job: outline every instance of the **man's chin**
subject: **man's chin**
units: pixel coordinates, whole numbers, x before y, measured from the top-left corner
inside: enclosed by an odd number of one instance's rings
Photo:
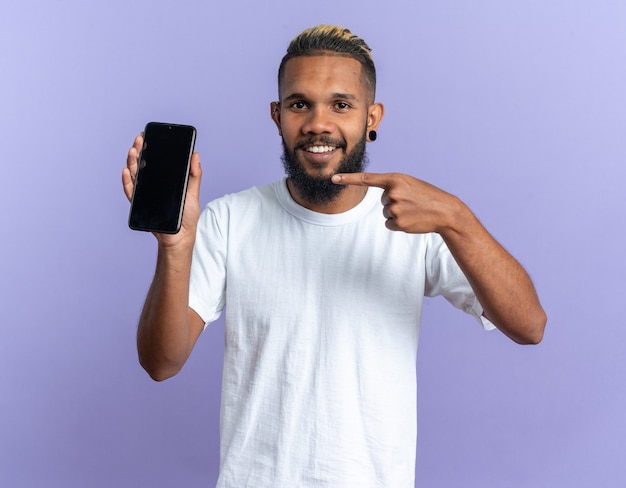
[[[331,180],[332,176],[340,172],[339,168],[334,167],[332,168],[328,168],[308,170],[308,171],[305,170],[306,174],[310,179],[315,180],[320,182],[329,181]]]

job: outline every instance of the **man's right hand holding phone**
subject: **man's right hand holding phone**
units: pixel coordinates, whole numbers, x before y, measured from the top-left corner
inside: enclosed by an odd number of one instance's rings
[[[191,159],[189,179],[185,201],[181,229],[177,234],[173,234],[153,233],[157,239],[160,245],[167,247],[180,245],[193,247],[195,240],[196,228],[200,213],[199,195],[202,172],[199,153],[194,151]],[[129,201],[132,200],[134,188],[138,167],[138,162],[144,142],[143,133],[136,137],[132,146],[129,150],[127,158],[127,167],[122,170],[122,183],[125,194]]]

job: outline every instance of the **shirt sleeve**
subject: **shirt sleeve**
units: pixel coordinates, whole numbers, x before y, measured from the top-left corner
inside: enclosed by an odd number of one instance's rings
[[[492,330],[496,328],[483,314],[483,309],[468,281],[443,240],[438,234],[430,234],[426,255],[426,272],[425,295],[430,297],[442,296],[455,307],[462,310],[475,318],[485,330]]]
[[[224,213],[225,209],[220,212],[219,205],[209,204],[202,213],[199,220],[194,248],[191,268],[189,298],[189,305],[204,321],[206,326],[219,318],[225,305],[227,242],[228,228],[227,219],[219,218],[219,213]]]

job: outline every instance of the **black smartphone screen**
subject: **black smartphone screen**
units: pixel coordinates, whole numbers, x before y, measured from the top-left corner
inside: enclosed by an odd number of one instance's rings
[[[196,131],[193,126],[151,122],[146,125],[144,133],[144,145],[139,157],[137,173],[129,218],[129,227],[135,230],[150,231],[164,233],[177,233],[180,229],[189,174],[191,156],[195,145]]]

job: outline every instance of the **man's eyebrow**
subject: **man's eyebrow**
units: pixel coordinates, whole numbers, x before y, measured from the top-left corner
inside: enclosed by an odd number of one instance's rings
[[[298,99],[306,99],[307,97],[302,93],[301,93],[295,92],[297,93],[293,93],[283,99],[283,101],[286,101]]]
[[[332,97],[332,98],[337,99],[341,99],[356,100],[357,97],[351,94],[345,93],[334,93]]]
[[[296,92],[289,95],[283,99],[283,101],[298,100],[305,99],[303,100],[308,100],[308,97],[304,93]],[[332,94],[330,98],[335,99],[357,100],[357,97],[351,94],[345,93],[341,93],[337,92]]]

